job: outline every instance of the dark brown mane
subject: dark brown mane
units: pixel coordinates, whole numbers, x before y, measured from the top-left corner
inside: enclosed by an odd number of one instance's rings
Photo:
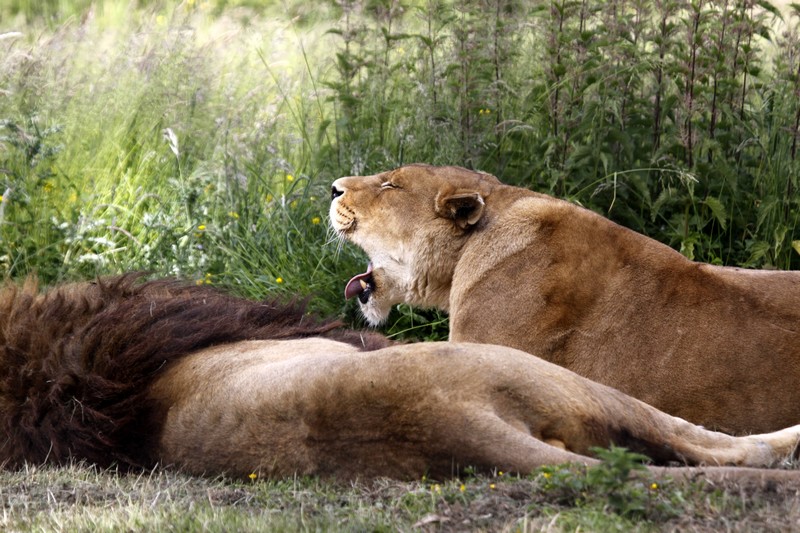
[[[296,303],[256,302],[230,296],[216,289],[173,280],[141,281],[141,274],[130,274],[91,282],[65,285],[41,294],[35,281],[30,280],[21,287],[9,284],[0,291],[0,464],[13,468],[25,463],[62,463],[71,459],[82,459],[103,466],[115,464],[124,469],[152,465],[149,451],[160,431],[160,415],[147,400],[147,388],[157,374],[173,362],[197,350],[214,345],[252,339],[285,339],[323,335],[368,349],[384,346],[389,342],[375,334],[338,329],[339,321],[320,321],[307,314],[304,305]]]

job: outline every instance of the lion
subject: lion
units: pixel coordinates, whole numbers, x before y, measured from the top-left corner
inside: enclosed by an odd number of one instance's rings
[[[414,164],[376,175],[345,177],[333,182],[330,222],[337,235],[363,248],[371,260],[367,272],[352,278],[345,288],[345,297],[358,297],[365,319],[374,326],[384,321],[393,305],[400,303],[442,309],[450,314],[450,341],[498,344],[523,350],[635,397],[663,411],[707,427],[734,434],[770,431],[800,422],[800,272],[750,270],[692,262],[669,247],[574,204],[528,190],[503,184],[494,176],[461,168]]]
[[[31,280],[22,286],[9,284],[0,293],[0,463],[6,468],[80,461],[124,471],[171,466],[195,475],[275,478],[297,475],[329,476],[338,479],[450,477],[468,468],[528,473],[543,465],[568,462],[593,465],[592,447],[615,444],[648,454],[658,464],[678,462],[701,467],[651,467],[656,474],[677,477],[701,474],[711,479],[800,485],[800,471],[747,468],[773,465],[792,455],[800,438],[800,426],[757,436],[736,437],[713,432],[666,414],[610,388],[512,348],[468,343],[391,344],[379,334],[341,329],[338,322],[317,320],[296,303],[253,302],[214,289],[173,280],[142,281],[139,275],[129,275],[61,286],[42,293]]]

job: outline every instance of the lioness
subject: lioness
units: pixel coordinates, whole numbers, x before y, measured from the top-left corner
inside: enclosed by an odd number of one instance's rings
[[[706,430],[661,412],[624,394],[511,348],[472,344],[438,343],[389,346],[383,337],[334,329],[335,323],[317,322],[300,308],[234,298],[212,289],[165,280],[138,283],[132,275],[115,279],[65,286],[41,295],[33,284],[5,287],[0,297],[0,464],[16,469],[26,463],[62,463],[73,459],[125,469],[175,465],[193,474],[248,476],[330,475],[345,479],[376,476],[416,478],[422,475],[451,476],[468,466],[526,473],[541,465],[571,461],[591,465],[590,448],[616,443],[647,453],[660,462],[676,460],[693,464],[766,466],[791,454],[800,436],[800,426],[761,436],[734,437]],[[800,471],[712,468],[655,470],[677,476],[701,472],[713,479],[786,482],[800,487]]]
[[[437,308],[450,312],[450,340],[500,344],[521,349],[620,390],[666,412],[709,427],[737,434],[768,431],[800,422],[800,272],[747,270],[694,263],[669,247],[568,202],[520,188],[504,185],[491,175],[455,167],[412,165],[372,176],[340,178],[333,183],[330,221],[337,234],[363,248],[372,261],[368,272],[354,277],[344,290],[347,297],[358,296],[363,313],[371,324],[381,323],[396,302]]]

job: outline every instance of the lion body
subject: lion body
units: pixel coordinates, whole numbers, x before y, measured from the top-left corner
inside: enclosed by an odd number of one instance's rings
[[[343,178],[333,185],[341,193],[330,208],[333,225],[342,235],[362,247],[372,259],[375,286],[362,309],[373,324],[383,319],[392,305],[401,302],[444,309],[450,313],[450,340],[500,344],[524,350],[631,395],[666,412],[706,426],[734,433],[768,431],[800,422],[800,272],[751,270],[694,263],[665,245],[620,226],[588,210],[545,195],[502,184],[491,176],[452,167],[414,165],[376,176]],[[459,227],[459,215],[467,216],[472,208],[480,212],[474,223]],[[458,198],[456,206],[448,210],[447,199]],[[469,198],[480,198],[471,208]]]
[[[251,472],[271,478],[300,474],[331,476],[341,479],[382,476],[410,479],[426,474],[438,479],[453,476],[468,466],[484,472],[490,469],[527,473],[540,466],[565,462],[592,463],[591,448],[613,443],[643,452],[662,464],[672,461],[711,465],[765,466],[791,453],[800,438],[800,426],[757,437],[733,437],[709,431],[663,413],[607,387],[589,381],[558,366],[505,347],[455,343],[424,343],[393,346],[369,352],[327,338],[243,342],[191,354],[166,371],[151,387],[151,397],[168,408],[159,444],[159,459],[193,473],[223,472],[244,477]]]
[[[618,444],[648,454],[661,464],[676,461],[704,465],[769,466],[792,454],[800,437],[800,425],[760,436],[736,437],[708,431],[564,369],[509,347],[462,343],[428,343],[390,346],[381,336],[332,329],[335,323],[317,322],[297,307],[241,300],[210,289],[166,281],[136,282],[134,277],[67,286],[39,295],[33,285],[0,291],[0,424],[5,438],[0,441],[0,463],[8,469],[43,463],[62,464],[76,459],[129,470],[170,464],[193,474],[276,477],[298,474],[332,476],[344,479],[384,476],[415,479],[426,473],[440,478],[457,474],[465,467],[526,473],[541,465],[569,462],[592,464],[591,447]],[[800,484],[800,471],[714,467],[653,469],[676,476],[703,474],[710,478]]]

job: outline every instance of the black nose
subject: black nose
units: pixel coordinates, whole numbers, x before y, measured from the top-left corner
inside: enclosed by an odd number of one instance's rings
[[[337,189],[336,186],[332,186],[331,191],[331,198],[332,200],[340,196],[344,193],[344,191]]]

